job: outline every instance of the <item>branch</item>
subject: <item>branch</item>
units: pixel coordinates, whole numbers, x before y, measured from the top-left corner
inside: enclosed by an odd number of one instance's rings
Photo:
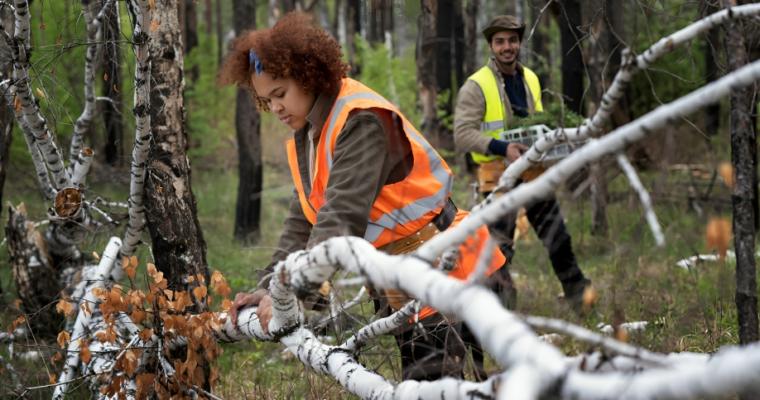
[[[84,82],[85,105],[82,113],[75,123],[74,128],[69,155],[69,162],[70,174],[75,174],[74,170],[79,154],[83,147],[83,136],[91,124],[92,119],[96,116],[97,108],[95,89],[95,78],[102,56],[102,52],[104,45],[102,41],[102,26],[99,22],[103,17],[104,11],[110,8],[112,0],[108,0],[103,6],[96,18],[95,14],[97,1],[81,1],[82,11],[85,21],[85,28],[87,36],[87,49],[85,55]]]
[[[53,200],[57,194],[57,190],[54,189],[49,179],[47,168],[38,148],[31,130],[20,114],[16,114],[16,119],[24,135],[30,155],[34,164],[37,177],[43,194],[47,200]]]
[[[67,358],[64,367],[65,373],[62,373],[59,379],[59,386],[56,386],[53,398],[55,400],[63,399],[69,383],[63,379],[75,376],[76,370],[79,363],[78,346],[76,339],[81,337],[88,331],[92,314],[79,311],[77,315],[73,330],[70,336],[70,342],[67,351]],[[101,286],[103,281],[109,274],[114,265],[122,241],[116,237],[112,237],[109,241],[102,255],[98,266],[93,275],[87,279],[93,282],[92,287]],[[100,300],[90,290],[84,296],[84,301],[94,304]]]
[[[416,306],[416,301],[410,301],[396,312],[389,316],[373,322],[362,328],[341,347],[352,353],[355,353],[371,341],[382,335],[388,334],[397,328],[401,326],[410,318],[414,315]]]
[[[721,99],[729,94],[733,88],[748,86],[760,78],[760,64],[754,62],[673,102],[663,105],[634,121],[582,147],[565,158],[534,180],[519,186],[482,208],[482,212],[472,213],[454,229],[450,229],[434,237],[419,248],[416,254],[423,259],[432,263],[438,255],[450,248],[464,242],[466,238],[474,234],[479,227],[496,222],[509,212],[517,210],[519,206],[543,198],[556,190],[559,184],[577,170],[607,154],[615,153],[623,150],[627,144],[640,140],[652,134],[654,130],[675,121]]]
[[[136,130],[132,155],[129,206],[129,220],[120,252],[121,257],[131,257],[140,241],[140,234],[145,224],[144,215],[143,192],[147,158],[151,139],[149,107],[150,108],[150,63],[148,43],[149,37],[146,31],[149,27],[152,16],[151,11],[150,0],[131,0],[132,10],[134,14],[134,20],[133,47],[136,59],[134,107],[133,112],[136,124]],[[117,268],[112,271],[112,277],[117,280],[123,279],[124,271]]]
[[[54,181],[55,187],[59,189],[71,186],[70,177],[65,169],[61,154],[53,139],[54,135],[49,130],[45,119],[39,113],[36,99],[32,95],[29,79],[29,62],[28,55],[30,50],[27,46],[30,24],[30,16],[27,0],[15,0],[15,10],[16,28],[14,36],[15,43],[12,49],[14,54],[13,71],[13,77],[16,84],[16,95],[22,111],[24,120],[30,129],[49,169]]]
[[[626,175],[633,189],[638,192],[642,205],[645,210],[645,215],[658,247],[665,245],[665,239],[653,208],[649,194],[641,182],[636,172],[624,154],[618,153],[616,157],[619,164]]]
[[[501,177],[497,186],[482,204],[487,204],[494,200],[495,193],[512,189],[520,175],[528,169],[531,165],[540,161],[545,153],[558,143],[566,141],[570,142],[584,140],[590,137],[598,137],[603,131],[604,127],[609,121],[617,103],[624,95],[634,75],[642,70],[648,69],[650,65],[662,56],[674,50],[677,46],[689,42],[701,34],[730,20],[754,16],[760,14],[760,4],[748,4],[717,12],[704,18],[673,34],[663,38],[640,55],[633,59],[630,49],[621,50],[621,66],[609,88],[602,97],[599,109],[591,119],[587,119],[581,127],[568,129],[560,128],[546,134],[540,139],[516,161],[510,164]]]

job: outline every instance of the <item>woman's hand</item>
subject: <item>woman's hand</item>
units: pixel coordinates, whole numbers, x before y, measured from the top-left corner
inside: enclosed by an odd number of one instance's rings
[[[522,153],[530,149],[528,147],[518,142],[513,142],[508,145],[506,153],[506,158],[509,163],[513,163],[514,162],[521,157]]]
[[[248,306],[259,306],[256,312],[263,330],[265,334],[268,334],[268,325],[272,318],[271,301],[268,290],[262,289],[251,294],[247,293],[238,293],[235,298],[230,311],[230,317],[234,328],[238,329],[237,321],[239,310]]]

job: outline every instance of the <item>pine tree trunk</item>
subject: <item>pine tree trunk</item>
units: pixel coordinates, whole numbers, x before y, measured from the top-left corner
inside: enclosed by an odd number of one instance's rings
[[[581,10],[581,4],[580,0],[562,0],[562,6],[560,22],[560,28],[562,55],[562,77],[563,93],[566,97],[564,101],[569,109],[579,114],[583,114],[582,96],[584,91],[583,84],[584,80],[582,46],[576,46],[577,41],[576,37],[580,38],[581,33],[575,28],[582,25]]]
[[[205,33],[210,36],[213,32],[213,9],[212,0],[204,0],[204,8],[203,10],[205,26]]]
[[[103,87],[103,95],[111,100],[103,103],[103,116],[105,127],[105,144],[104,153],[107,164],[117,168],[122,166],[122,160],[124,156],[124,138],[122,118],[122,114],[120,109],[122,97],[119,91],[123,90],[122,83],[120,53],[119,46],[116,42],[120,40],[121,32],[119,14],[119,2],[113,2],[110,10],[105,13],[103,22],[104,30],[103,37],[105,42],[104,51],[104,67],[107,78]]]
[[[234,232],[235,238],[245,244],[253,243],[260,235],[261,192],[263,188],[262,175],[263,167],[260,134],[260,117],[250,93],[243,89],[238,88],[237,93],[235,122],[237,135],[239,162],[239,181]],[[239,36],[244,30],[256,30],[256,13],[255,4],[246,0],[233,0],[233,7],[236,11],[233,21],[235,31]]]
[[[418,20],[418,34],[416,50],[416,62],[419,91],[419,97],[422,108],[422,134],[434,147],[438,147],[438,135],[439,123],[437,115],[436,61],[436,23],[435,19],[437,0],[421,0],[421,13]]]
[[[464,16],[464,77],[469,77],[479,69],[482,61],[477,58],[477,49],[480,44],[479,41],[481,37],[478,27],[477,21],[477,17],[481,4],[481,0],[468,0],[466,4]]]
[[[736,276],[737,290],[735,300],[738,312],[739,335],[740,343],[745,345],[758,340],[758,301],[756,275],[754,214],[755,192],[753,185],[755,171],[753,163],[757,144],[751,117],[753,110],[753,91],[751,87],[733,90],[730,98],[731,108],[731,157],[735,175],[735,186],[732,194],[734,243],[736,256]],[[740,23],[735,20],[731,20],[724,25],[727,64],[729,71],[734,71],[746,64],[747,57]],[[724,8],[731,7],[731,0],[724,0]]]
[[[589,105],[589,115],[593,115],[599,109],[605,89],[603,82],[603,77],[606,60],[607,31],[605,21],[597,16],[590,28],[593,34],[589,36],[589,40],[587,66],[589,74],[589,89],[588,93]],[[592,189],[592,195],[590,200],[591,210],[591,235],[605,237],[608,231],[607,214],[607,190],[606,171],[601,165],[601,161],[591,164],[591,173],[595,180]],[[599,9],[603,7],[604,0],[587,0],[585,14],[589,19],[594,16]]]
[[[357,61],[357,50],[355,42],[356,34],[361,34],[362,30],[362,0],[345,0],[347,3],[346,11],[347,31],[348,56],[351,69],[350,72],[352,77],[357,77],[360,73],[360,67]]]
[[[206,246],[197,217],[196,199],[192,192],[190,166],[186,155],[187,141],[183,100],[184,85],[183,78],[183,58],[176,7],[171,0],[156,0],[153,19],[162,21],[156,30],[150,30],[149,52],[151,57],[150,126],[153,138],[145,181],[144,197],[145,215],[153,246],[153,252],[156,266],[168,280],[170,289],[190,289],[185,284],[187,276],[200,274],[208,280],[208,267],[206,261]],[[197,278],[192,285],[198,284]]]
[[[53,269],[51,256],[47,253],[46,241],[42,235],[27,218],[26,212],[22,204],[17,209],[8,202],[8,217],[5,230],[7,240],[9,257],[18,296],[27,315],[27,319],[36,337],[53,338],[57,333],[62,316],[57,313],[53,304],[61,290],[58,283],[58,273]]]

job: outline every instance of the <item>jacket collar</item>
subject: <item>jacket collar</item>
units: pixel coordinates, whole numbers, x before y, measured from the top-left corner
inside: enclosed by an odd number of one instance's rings
[[[329,93],[321,93],[318,97],[312,109],[306,118],[306,119],[310,126],[304,128],[309,134],[309,139],[314,140],[320,137],[322,129],[327,120],[338,97],[342,85],[336,85],[335,89],[330,91]]]

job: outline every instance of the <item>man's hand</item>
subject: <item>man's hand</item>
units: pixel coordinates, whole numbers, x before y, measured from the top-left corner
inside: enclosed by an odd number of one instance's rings
[[[271,301],[268,290],[262,289],[251,294],[247,293],[238,293],[235,298],[230,311],[230,317],[234,328],[237,329],[237,321],[239,310],[248,306],[259,306],[256,313],[265,334],[268,334],[268,325],[272,318]]]
[[[529,150],[529,147],[517,142],[514,142],[509,144],[507,148],[506,157],[507,161],[511,164],[519,158],[520,158],[523,152]]]

